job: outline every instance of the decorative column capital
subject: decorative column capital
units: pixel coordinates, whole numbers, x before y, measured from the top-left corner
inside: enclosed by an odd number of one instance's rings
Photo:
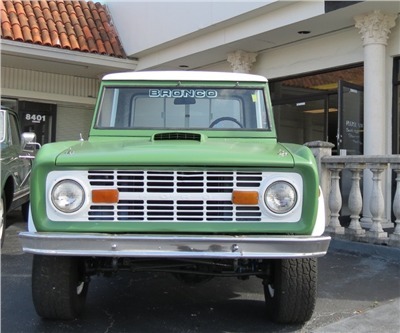
[[[387,45],[387,41],[392,28],[397,24],[395,22],[398,14],[386,14],[379,10],[376,10],[371,13],[362,15],[355,16],[354,19],[356,23],[355,26],[356,28],[360,29],[361,38],[362,38],[364,46],[368,44],[380,44]]]
[[[227,59],[228,61],[231,65],[233,72],[242,73],[249,73],[253,64],[256,60],[257,55],[256,53],[252,53],[246,52],[242,50],[238,50],[236,51],[228,54],[228,58]]]

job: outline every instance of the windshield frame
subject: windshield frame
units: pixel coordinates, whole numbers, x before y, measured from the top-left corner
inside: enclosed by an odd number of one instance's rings
[[[122,85],[115,82],[102,85],[96,108],[97,111],[93,121],[92,131],[97,130],[102,131],[107,130],[124,131],[128,130],[135,131],[149,130],[164,131],[253,131],[271,132],[272,129],[270,104],[266,94],[265,85],[260,84],[241,86],[231,83],[227,86],[215,85],[215,83],[205,84],[202,82],[195,84],[193,83],[179,86],[175,85],[167,85],[159,82],[151,85],[143,84],[139,85],[123,83]],[[166,125],[133,127],[132,124],[126,125],[127,121],[123,122],[124,126],[115,126],[112,120],[117,116],[111,114],[118,108],[112,100],[114,96],[110,98],[107,94],[111,93],[113,94],[117,91],[123,91],[123,89],[136,89],[144,91],[160,91],[170,99],[189,96],[178,95],[180,91],[195,90],[198,94],[213,91],[220,93],[232,92],[237,89],[237,99],[239,104],[244,102],[240,98],[240,94],[248,94],[247,99],[252,96],[254,107],[252,116],[255,120],[258,127],[246,128],[240,128],[236,126],[224,128],[210,128],[208,122],[206,126],[168,126]],[[242,105],[240,111],[245,116],[249,118],[251,114],[245,114],[245,110],[249,108]],[[108,112],[106,122],[101,118],[105,116],[103,112],[103,108],[107,108]],[[227,96],[221,95],[216,100],[220,101],[224,100],[227,101]],[[188,109],[190,107],[184,103],[177,105]],[[235,99],[232,97],[228,100],[231,102]],[[261,112],[263,112],[263,119],[261,119]],[[133,95],[139,98],[141,95]],[[129,103],[131,108],[132,100]],[[155,96],[161,98],[165,96]],[[197,98],[197,101],[203,101]],[[106,126],[102,125],[103,122]]]

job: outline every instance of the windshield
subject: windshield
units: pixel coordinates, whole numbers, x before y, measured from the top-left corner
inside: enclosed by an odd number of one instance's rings
[[[105,87],[96,124],[96,128],[135,129],[224,129],[245,130],[270,129],[266,111],[264,94],[262,89],[252,89],[186,88],[163,88]]]
[[[5,138],[5,113],[4,111],[0,111],[0,142],[4,142]]]

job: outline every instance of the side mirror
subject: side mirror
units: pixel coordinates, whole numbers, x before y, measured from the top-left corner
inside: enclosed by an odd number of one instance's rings
[[[33,152],[37,149],[35,148],[39,148],[42,146],[40,144],[36,142],[36,134],[32,132],[23,132],[21,136],[22,149],[25,150],[33,151]]]

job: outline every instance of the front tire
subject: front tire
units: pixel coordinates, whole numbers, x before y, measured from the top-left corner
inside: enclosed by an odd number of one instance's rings
[[[317,275],[317,258],[303,258],[301,259],[284,259],[274,261],[272,268],[272,274],[271,278],[263,281],[266,305],[269,318],[275,322],[285,324],[297,324],[304,323],[310,319],[314,311],[316,299]]]
[[[43,255],[34,255],[33,259],[32,280],[32,291],[33,301],[37,314],[44,319],[54,319],[69,320],[78,317],[82,314],[85,304],[89,281],[85,274],[84,263],[81,258],[71,257],[45,256]]]

